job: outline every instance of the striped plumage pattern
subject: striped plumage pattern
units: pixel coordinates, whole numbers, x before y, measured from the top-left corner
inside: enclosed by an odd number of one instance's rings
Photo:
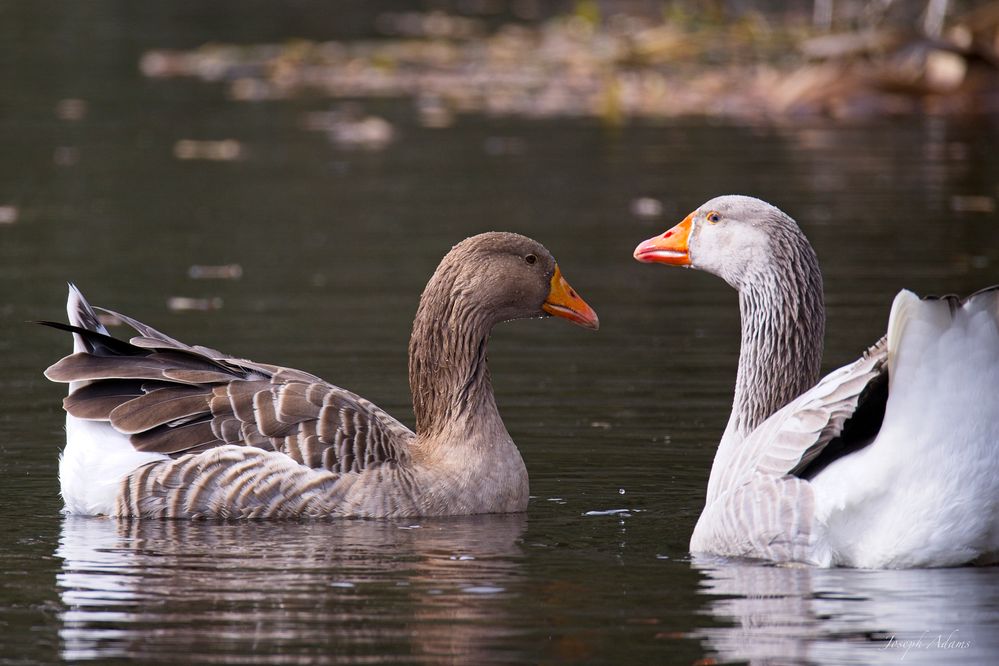
[[[814,527],[815,509],[814,495],[809,484],[799,478],[757,474],[743,484],[728,489],[702,512],[691,539],[691,552],[713,552],[733,557],[763,558],[780,562],[811,560],[816,538]]]
[[[280,453],[249,446],[225,445],[200,454],[186,454],[176,459],[144,466],[122,480],[112,515],[117,517],[136,516],[163,518],[279,518],[353,516],[408,516],[420,513],[419,494],[413,475],[393,462],[369,465],[365,474],[331,472],[324,468],[309,468]],[[373,487],[391,488],[391,492],[371,493]],[[364,487],[362,492],[356,492],[359,481]]]
[[[172,460],[144,466],[135,475],[125,477],[113,511],[116,516],[199,517],[273,517],[335,515],[364,511],[413,513],[413,489],[397,463],[408,464],[413,433],[381,409],[357,395],[301,371],[234,358],[207,347],[186,345],[140,322],[110,310],[102,310],[133,327],[139,335],[124,343],[97,331],[55,324],[85,338],[89,350],[65,357],[45,371],[49,380],[84,384],[63,400],[68,415],[90,421],[104,421],[128,438],[137,451],[165,454]],[[352,485],[362,477],[369,483],[389,483],[403,491],[392,493],[394,506],[375,506],[378,502],[347,502]],[[381,467],[377,474],[358,475]]]
[[[306,467],[338,473],[357,472],[377,464],[408,459],[405,446],[414,435],[410,430],[367,400],[302,371],[238,359],[204,347],[190,347],[117,312],[104,311],[132,326],[142,334],[126,343],[116,340],[115,352],[106,354],[100,344],[108,339],[98,332],[75,330],[96,343],[91,353],[75,353],[60,360],[45,372],[50,380],[60,382],[90,382],[65,398],[64,407],[69,414],[82,419],[107,421],[119,432],[127,434],[136,450],[161,453],[176,457],[229,444],[244,445],[283,454]]]
[[[46,370],[50,380],[68,383],[66,446],[60,458],[60,483],[67,513],[86,515],[231,518],[321,516],[388,517],[426,515],[460,515],[524,511],[529,499],[528,476],[522,457],[504,425],[494,399],[485,353],[492,327],[504,321],[553,315],[589,328],[598,328],[598,317],[564,280],[550,252],[531,238],[504,232],[488,232],[461,241],[444,257],[421,296],[410,341],[410,387],[414,397],[415,433],[367,400],[303,371],[236,358],[206,347],[187,345],[127,316],[105,311],[136,330],[128,342],[111,337],[81,293],[71,286],[67,307],[70,325],[42,322],[73,333],[75,351]]]
[[[762,558],[778,561],[813,561],[816,543],[815,500],[812,485],[807,481],[814,464],[817,468],[823,452],[841,445],[847,423],[857,412],[859,405],[870,399],[869,393],[876,380],[887,376],[887,340],[883,338],[856,361],[826,376],[814,387],[769,417],[740,442],[724,465],[712,470],[712,482],[705,506],[691,538],[691,550],[695,552],[719,551],[723,547],[725,555]],[[844,438],[852,442],[855,438],[847,431]]]

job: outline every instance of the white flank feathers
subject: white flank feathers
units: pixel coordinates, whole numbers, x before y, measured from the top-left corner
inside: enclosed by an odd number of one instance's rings
[[[896,297],[888,334],[892,378],[883,426],[872,444],[833,463],[812,480],[816,502],[816,518],[824,533],[820,539],[833,564],[863,567],[888,567],[947,566],[994,558],[999,551],[999,290],[976,294],[951,313],[952,300],[920,300],[905,290]]]

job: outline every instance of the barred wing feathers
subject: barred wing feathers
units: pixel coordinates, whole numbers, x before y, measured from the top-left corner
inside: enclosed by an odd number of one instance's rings
[[[77,418],[109,422],[118,432],[128,435],[136,450],[166,454],[174,458],[227,445],[242,445],[283,454],[291,460],[312,469],[339,474],[357,472],[386,463],[408,462],[408,445],[415,436],[409,429],[369,401],[302,371],[235,358],[206,347],[189,346],[129,317],[108,311],[140,333],[127,343],[97,331],[61,324],[44,323],[80,334],[87,342],[87,351],[71,354],[47,369],[46,376],[53,381],[83,383],[63,401],[66,411]]]

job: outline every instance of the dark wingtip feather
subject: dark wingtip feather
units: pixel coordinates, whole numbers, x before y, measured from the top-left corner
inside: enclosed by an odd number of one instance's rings
[[[149,351],[113,337],[107,334],[87,329],[76,325],[44,320],[30,322],[37,324],[80,335],[84,340],[90,353],[100,356],[142,356],[149,355]]]
[[[42,325],[70,332],[77,332],[85,329],[68,324],[47,320],[29,320],[25,323]]]

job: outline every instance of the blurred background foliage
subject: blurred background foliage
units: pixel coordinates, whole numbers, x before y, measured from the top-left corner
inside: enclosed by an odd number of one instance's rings
[[[225,84],[231,99],[251,101],[311,95],[345,98],[412,96],[420,122],[428,126],[449,126],[455,113],[481,113],[535,117],[596,117],[613,126],[634,117],[723,116],[752,121],[816,114],[844,118],[924,112],[971,114],[999,112],[999,3],[940,0],[923,2],[816,0],[809,2],[662,2],[615,0],[542,3],[535,0],[458,0],[423,3],[424,10],[387,10],[373,17],[371,38],[346,41],[302,38],[264,44],[208,42],[192,50],[152,50],[142,56],[142,72],[150,77],[190,76]],[[377,143],[387,128],[359,127]],[[326,118],[334,128],[338,118]]]

